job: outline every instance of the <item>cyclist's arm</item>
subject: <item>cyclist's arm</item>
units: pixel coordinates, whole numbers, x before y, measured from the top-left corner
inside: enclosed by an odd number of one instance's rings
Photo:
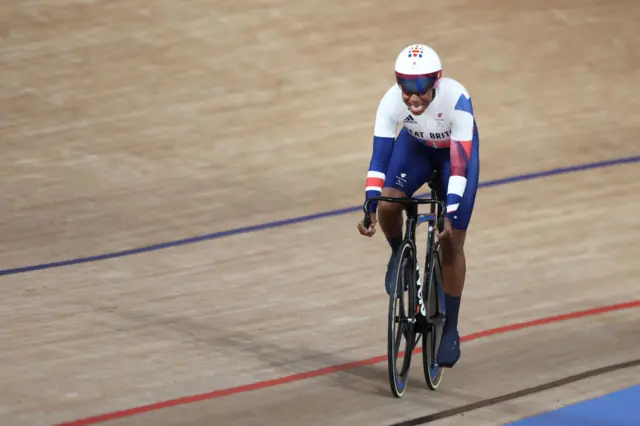
[[[447,217],[452,218],[457,210],[464,194],[467,182],[467,178],[468,166],[471,159],[472,151],[472,143],[474,131],[474,119],[472,103],[468,94],[464,92],[460,96],[454,108],[452,115],[452,127],[450,151],[450,165],[451,169],[450,178],[448,183],[446,204],[447,206]]]
[[[395,105],[392,87],[381,100],[378,106],[376,114],[374,129],[372,153],[366,179],[365,192],[366,199],[377,196],[381,194],[391,156],[397,128],[397,124],[393,116]],[[370,211],[375,212],[377,208],[377,202],[370,202]]]

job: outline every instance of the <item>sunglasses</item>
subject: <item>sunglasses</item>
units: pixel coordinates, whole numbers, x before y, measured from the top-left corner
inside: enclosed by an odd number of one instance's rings
[[[423,75],[407,75],[396,73],[396,80],[402,91],[406,94],[412,94],[423,95],[428,91],[432,89],[435,83],[440,77],[440,72]]]

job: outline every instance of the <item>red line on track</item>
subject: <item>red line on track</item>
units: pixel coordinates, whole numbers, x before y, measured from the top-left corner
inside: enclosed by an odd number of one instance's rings
[[[267,388],[330,374],[354,368],[378,363],[386,360],[387,356],[383,355],[366,359],[277,378],[191,396],[187,396],[155,403],[93,416],[58,424],[57,426],[86,426],[94,424],[141,414],[166,408],[198,402]],[[640,299],[630,302],[577,311],[504,326],[473,333],[462,337],[461,341],[469,341],[500,334],[553,323],[627,309],[640,307]]]

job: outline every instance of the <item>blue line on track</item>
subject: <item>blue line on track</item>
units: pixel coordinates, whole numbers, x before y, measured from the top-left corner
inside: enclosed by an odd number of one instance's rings
[[[335,210],[327,211],[255,225],[231,229],[198,236],[115,252],[92,256],[54,262],[0,270],[0,276],[15,274],[98,261],[127,256],[211,240],[269,229],[287,226],[304,222],[361,211],[362,206],[355,206]],[[477,187],[484,188],[569,173],[639,162],[640,156],[633,156],[604,161],[587,163],[509,177],[482,182]],[[423,197],[428,194],[418,194]]]

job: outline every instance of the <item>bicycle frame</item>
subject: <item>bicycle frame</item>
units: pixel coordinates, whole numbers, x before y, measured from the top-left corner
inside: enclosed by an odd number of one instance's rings
[[[437,249],[435,238],[435,225],[440,230],[442,230],[444,218],[446,213],[446,206],[444,202],[438,200],[435,190],[431,187],[431,198],[391,197],[382,197],[384,196],[373,197],[365,201],[363,208],[365,215],[365,227],[370,226],[370,221],[369,204],[374,200],[390,202],[400,204],[407,215],[406,222],[406,230],[404,240],[409,240],[414,248],[414,254],[417,245],[416,238],[416,230],[419,225],[426,222],[430,223],[427,235],[425,256],[426,270],[423,272],[425,277],[430,276],[434,267],[434,256],[429,255]],[[430,210],[429,214],[418,214],[418,205],[430,204]],[[433,323],[436,317],[431,318],[425,317],[427,323]],[[420,261],[415,256],[415,263]]]
[[[390,295],[388,318],[387,342],[389,381],[393,395],[400,398],[406,390],[406,379],[411,361],[411,355],[422,338],[423,368],[428,387],[435,391],[442,379],[442,371],[435,362],[439,336],[442,332],[443,319],[442,304],[441,272],[441,266],[438,254],[438,242],[436,238],[436,229],[442,230],[446,211],[445,203],[437,199],[436,191],[430,182],[431,198],[387,197],[373,197],[365,201],[363,208],[365,214],[364,227],[369,228],[371,221],[369,209],[370,203],[376,200],[400,204],[407,215],[401,251],[396,256],[395,262],[401,267],[406,252],[408,250],[414,264],[415,272],[409,279],[409,283],[415,283],[407,288],[406,276],[401,281],[400,274],[406,274],[398,269],[393,291]],[[428,225],[425,258],[424,282],[420,284],[416,279],[420,276],[416,237],[417,227],[426,221]],[[405,354],[400,372],[397,365],[399,347],[402,334],[405,338]],[[430,204],[429,214],[419,214],[418,205]],[[402,292],[408,291],[407,315],[404,314]],[[395,328],[398,322],[408,323],[408,328],[403,331]],[[401,314],[400,318],[396,311],[396,303],[400,303]],[[405,288],[398,293],[397,286],[403,281]],[[433,269],[438,266],[438,282]],[[435,308],[430,309],[432,300],[435,304]],[[436,296],[432,293],[435,288]]]

